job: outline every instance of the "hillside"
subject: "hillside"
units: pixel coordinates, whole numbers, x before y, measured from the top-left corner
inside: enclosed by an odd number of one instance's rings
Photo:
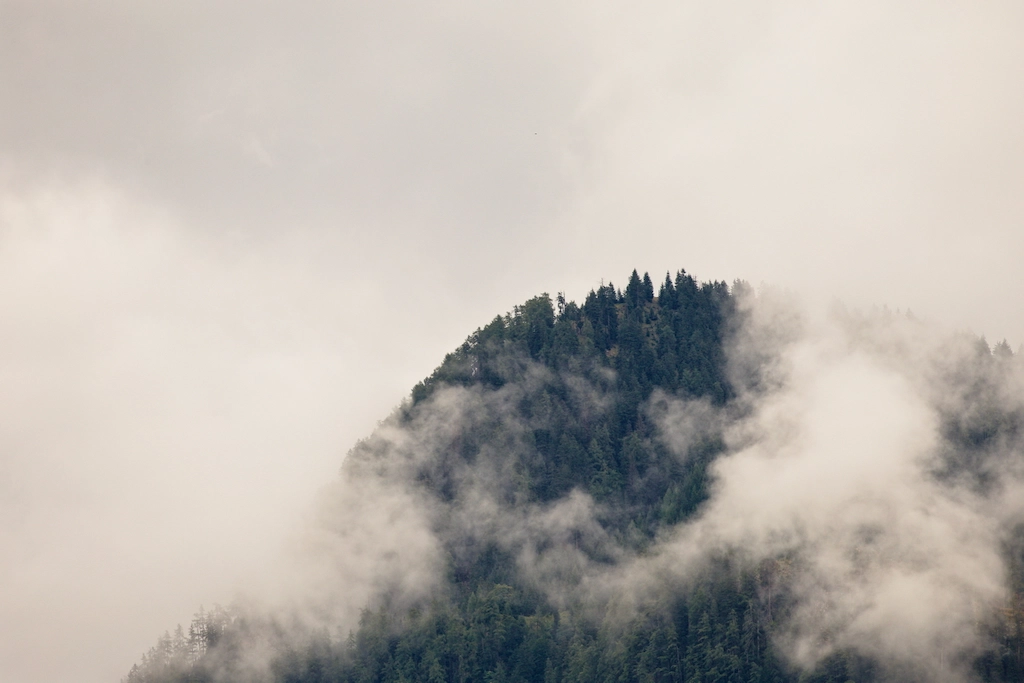
[[[1019,518],[1010,504],[1019,476],[1021,402],[1012,382],[1018,362],[1004,343],[993,353],[983,341],[956,339],[923,348],[934,332],[904,315],[839,313],[842,344],[804,342],[809,332],[796,315],[760,304],[745,284],[699,283],[683,270],[657,286],[635,270],[622,291],[609,283],[588,294],[582,305],[541,294],[477,330],[411,393],[411,398],[347,455],[322,516],[323,553],[335,572],[331,589],[315,594],[315,607],[286,614],[239,608],[199,613],[189,629],[166,635],[127,676],[128,683],[175,681],[545,681],[725,681],[732,682],[934,680],[1017,681],[1024,677]],[[831,425],[834,412],[812,417],[832,401],[849,412],[852,428]],[[839,430],[834,450],[807,446],[824,429]],[[926,600],[935,600],[947,625],[931,624]],[[920,454],[871,460],[892,447]],[[845,457],[845,444],[864,438],[864,448]],[[890,628],[901,628],[906,643],[893,647]],[[819,375],[843,384],[815,384]]]

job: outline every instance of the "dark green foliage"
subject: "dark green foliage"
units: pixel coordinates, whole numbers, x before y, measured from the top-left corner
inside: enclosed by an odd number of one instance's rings
[[[640,410],[656,387],[680,396],[707,397],[720,404],[731,395],[724,373],[723,335],[732,303],[725,283],[699,284],[681,270],[674,284],[668,276],[657,300],[649,274],[641,277],[634,271],[624,294],[619,294],[610,283],[589,293],[582,308],[558,295],[558,312],[547,294],[536,297],[478,330],[427,379],[413,390],[413,410],[439,387],[449,385],[498,387],[523,380],[531,361],[552,369],[554,377],[524,400],[523,413],[530,417],[540,416],[533,438],[540,458],[527,464],[532,497],[550,501],[579,486],[601,500],[617,500],[654,510],[660,506],[672,480],[677,483],[673,515],[692,512],[705,494],[702,471],[695,476],[649,443],[652,434]],[[611,409],[594,419],[586,419],[573,405],[565,375],[584,378],[597,387],[604,387],[613,401]],[[659,515],[645,512],[646,526],[653,528]],[[614,384],[607,387],[608,369],[613,372]]]
[[[734,395],[726,377],[724,344],[735,309],[735,297],[724,283],[699,283],[682,269],[655,289],[651,277],[633,272],[623,293],[609,283],[589,292],[582,306],[543,293],[477,330],[426,379],[413,389],[412,400],[397,413],[398,425],[414,425],[443,387],[469,387],[483,408],[479,414],[417,466],[413,480],[441,506],[460,498],[460,468],[488,467],[510,473],[505,494],[509,506],[545,505],[582,490],[600,504],[602,531],[639,553],[659,532],[696,514],[709,495],[709,468],[725,446],[717,434],[696,439],[683,459],[670,453],[658,439],[645,408],[654,390],[722,405]],[[448,534],[448,593],[411,609],[383,604],[363,612],[358,628],[342,640],[321,632],[281,638],[288,630],[269,622],[258,623],[218,613],[198,615],[188,637],[165,635],[127,678],[128,683],[253,680],[238,665],[245,639],[274,643],[269,680],[291,683],[491,682],[498,683],[783,683],[856,683],[880,680],[872,663],[839,651],[809,674],[786,669],[773,647],[770,632],[788,606],[771,588],[782,564],[766,562],[752,572],[735,569],[725,559],[686,590],[640,609],[627,623],[594,615],[581,606],[554,606],[518,575],[510,552],[492,542],[468,541],[460,545]],[[1024,673],[1024,606],[1016,603],[1005,628],[992,636],[1001,646],[978,660],[975,669],[984,681],[1018,681]],[[1017,433],[1020,416],[1001,414],[993,408],[970,416],[947,416],[950,439],[984,453],[997,434]],[[353,451],[347,468],[381,457],[371,439]],[[979,362],[1002,362],[1012,355],[1003,343],[994,356],[979,347]],[[513,416],[488,413],[490,402],[515,405]],[[582,545],[593,561],[606,560]],[[982,395],[987,387],[968,389]]]

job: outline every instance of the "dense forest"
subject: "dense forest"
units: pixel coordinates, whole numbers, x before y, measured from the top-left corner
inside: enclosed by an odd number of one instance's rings
[[[751,561],[727,550],[711,552],[698,569],[627,600],[604,586],[628,558],[643,558],[675,529],[700,516],[713,491],[714,463],[726,450],[722,419],[738,419],[749,407],[738,394],[770,390],[771,376],[757,366],[770,363],[778,338],[762,338],[762,354],[747,354],[746,366],[730,365],[729,347],[749,321],[742,299],[753,295],[744,283],[699,282],[682,270],[658,284],[634,271],[623,290],[608,283],[588,293],[582,305],[544,293],[478,329],[411,393],[411,398],[345,458],[340,477],[349,482],[381,482],[418,507],[416,517],[438,546],[430,558],[440,578],[411,588],[402,578],[402,557],[392,560],[357,621],[348,628],[239,608],[201,611],[188,628],[165,634],[127,675],[126,683],[268,680],[284,683],[360,682],[631,682],[768,683],[798,681],[829,683],[932,680],[928,671],[882,662],[855,648],[834,647],[810,665],[793,663],[776,636],[796,604],[787,581],[800,557],[784,553]],[[1021,407],[994,400],[1000,376],[1017,360],[1004,341],[993,351],[980,339],[969,367],[947,368],[965,402],[940,407],[945,467],[933,476],[985,489],[991,470],[986,461],[1018,439]],[[1004,551],[1014,595],[990,617],[978,616],[979,647],[950,655],[952,669],[981,681],[1024,681],[1024,618],[1020,546],[1007,541]],[[682,402],[708,418],[682,446],[667,441],[661,431],[671,401]]]

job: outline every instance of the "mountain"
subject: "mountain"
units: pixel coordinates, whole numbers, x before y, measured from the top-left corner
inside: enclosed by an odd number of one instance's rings
[[[479,328],[411,393],[411,397],[349,453],[320,506],[303,592],[285,609],[237,607],[198,613],[189,629],[166,634],[126,677],[128,683],[175,681],[516,681],[834,682],[955,680],[1018,681],[1024,679],[1024,612],[1020,501],[1023,386],[1019,363],[1004,341],[993,352],[982,339],[941,333],[905,314],[833,311],[824,325],[815,324],[783,297],[756,295],[743,283],[699,282],[682,270],[659,285],[633,271],[623,291],[608,283],[589,293],[581,306],[543,293]]]

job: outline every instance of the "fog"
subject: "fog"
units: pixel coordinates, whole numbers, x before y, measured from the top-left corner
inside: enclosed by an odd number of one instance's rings
[[[1016,359],[979,356],[975,340],[941,331],[904,316],[850,314],[841,312],[780,329],[779,321],[801,318],[769,311],[779,304],[768,297],[754,303],[748,332],[763,340],[765,329],[788,338],[762,372],[738,400],[740,419],[721,420],[729,452],[714,465],[715,483],[710,500],[695,522],[677,527],[656,552],[624,571],[612,585],[644,586],[663,573],[687,575],[713,553],[731,552],[776,577],[775,590],[794,602],[774,638],[792,662],[809,669],[838,648],[866,654],[891,670],[934,681],[973,680],[968,665],[984,644],[982,624],[993,623],[1009,598],[1005,552],[1022,517],[1020,443],[1006,439],[969,459],[950,439],[950,420],[980,420],[978,396],[968,396],[965,387],[984,385],[985,404],[1011,414],[1024,406],[1024,376]],[[693,410],[688,403],[670,400],[661,413],[662,436],[682,455],[693,429],[685,418]],[[733,348],[733,364],[751,366],[741,355],[751,346],[740,343]]]
[[[183,2],[165,3],[0,0],[0,398],[6,418],[0,427],[0,679],[31,682],[117,680],[159,634],[206,606],[278,585],[279,562],[346,453],[472,330],[541,290],[578,299],[603,279],[622,283],[634,267],[656,274],[683,267],[700,278],[773,283],[819,305],[838,297],[853,309],[884,305],[1017,347],[1024,341],[1017,268],[1024,253],[1018,185],[1024,174],[1024,49],[1019,45],[1024,13],[1016,3],[650,3],[625,9],[609,3],[413,4]],[[861,396],[883,395],[912,417],[920,414],[918,378],[894,378],[869,361],[810,347],[790,401],[806,401],[855,374]],[[889,428],[892,444],[927,442],[926,418]],[[977,513],[973,502],[938,498],[950,529]],[[793,478],[817,477],[814,461],[795,458]],[[825,421],[808,432],[813,440],[850,427]],[[557,535],[547,510],[527,523]],[[756,462],[757,453],[738,449],[731,463]],[[959,567],[938,567],[940,581],[957,579]],[[565,513],[584,519],[585,501]]]

